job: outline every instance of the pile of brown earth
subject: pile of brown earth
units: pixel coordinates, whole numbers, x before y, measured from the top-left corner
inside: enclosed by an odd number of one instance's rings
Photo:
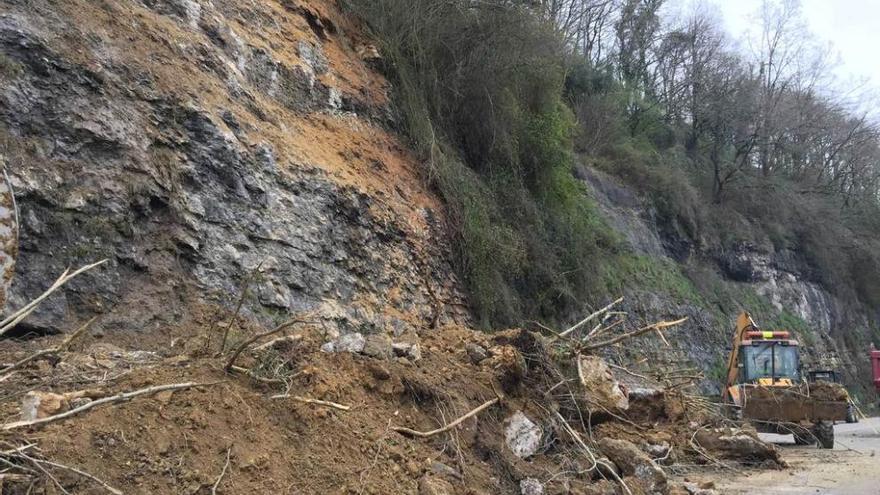
[[[213,493],[317,493],[522,494],[713,493],[710,489],[671,481],[666,466],[738,462],[782,464],[776,449],[758,440],[756,434],[695,406],[686,394],[664,391],[587,353],[575,358],[569,342],[518,329],[489,334],[453,326],[402,336],[350,334],[328,342],[320,326],[302,323],[246,345],[228,373],[225,369],[234,351],[261,329],[233,327],[224,353],[217,353],[224,329],[204,316],[185,325],[132,336],[86,334],[69,345],[1,374],[0,411],[3,415],[1,493]],[[0,340],[0,363],[14,363],[63,341],[62,335],[24,341]],[[197,385],[97,403],[116,394],[187,382]],[[85,407],[80,413],[30,426],[15,426],[20,419],[38,420]]]

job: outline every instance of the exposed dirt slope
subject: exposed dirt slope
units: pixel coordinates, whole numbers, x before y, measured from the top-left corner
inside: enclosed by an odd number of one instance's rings
[[[450,265],[442,208],[420,179],[419,164],[392,132],[386,81],[367,64],[377,55],[331,1],[64,0],[34,0],[0,5],[0,139],[21,209],[21,253],[10,305],[18,306],[44,289],[64,267],[107,257],[109,265],[80,279],[52,298],[23,330],[52,331],[67,327],[73,318],[103,313],[101,328],[126,331],[157,327],[186,315],[190,304],[201,299],[231,307],[244,277],[262,262],[262,270],[245,305],[245,314],[266,322],[285,312],[317,309],[332,332],[361,330],[402,332],[437,322],[466,322],[467,312]]]

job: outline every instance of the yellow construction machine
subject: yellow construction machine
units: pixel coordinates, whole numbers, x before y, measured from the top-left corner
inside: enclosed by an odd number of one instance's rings
[[[750,315],[744,312],[738,317],[731,351],[728,362],[727,382],[722,393],[722,402],[735,416],[753,423],[758,431],[781,434],[793,434],[796,443],[803,445],[817,443],[823,448],[833,448],[834,440],[833,422],[846,420],[850,397],[842,385],[828,381],[809,383],[801,375],[801,371],[798,342],[791,338],[790,332],[782,330],[765,331],[758,327]]]

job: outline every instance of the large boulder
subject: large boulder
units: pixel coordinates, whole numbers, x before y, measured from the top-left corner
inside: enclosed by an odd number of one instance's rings
[[[667,476],[660,466],[634,444],[628,441],[609,438],[604,438],[599,441],[599,446],[603,454],[609,458],[618,468],[623,476],[629,478],[634,478],[640,487],[647,493],[665,493],[667,489]]]
[[[578,370],[581,383],[584,389],[584,395],[591,413],[602,414],[601,413],[626,411],[629,407],[629,402],[626,390],[615,378],[606,362],[597,356],[582,356],[579,362]]]
[[[770,461],[779,465],[784,464],[779,452],[774,446],[761,440],[754,429],[750,428],[705,428],[698,430],[694,436],[694,441],[701,447],[716,457],[724,458],[744,462],[755,462]]]

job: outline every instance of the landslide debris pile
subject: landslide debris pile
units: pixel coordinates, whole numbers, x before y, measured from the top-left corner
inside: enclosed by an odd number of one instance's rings
[[[668,475],[678,467],[697,464],[730,467],[735,463],[778,465],[782,462],[775,448],[758,440],[754,430],[723,420],[704,403],[678,388],[662,388],[646,376],[607,361],[596,354],[645,335],[663,345],[657,334],[676,322],[628,328],[626,323],[612,322],[587,331],[542,334],[516,329],[487,334],[452,325],[394,337],[392,333],[353,333],[333,338],[305,314],[269,330],[245,323],[226,326],[209,317],[188,327],[177,327],[138,348],[128,348],[112,335],[97,337],[85,331],[24,341],[0,340],[0,361],[2,365],[0,407],[5,425],[0,426],[3,493],[221,493],[618,494],[712,493],[711,489],[675,482]]]

